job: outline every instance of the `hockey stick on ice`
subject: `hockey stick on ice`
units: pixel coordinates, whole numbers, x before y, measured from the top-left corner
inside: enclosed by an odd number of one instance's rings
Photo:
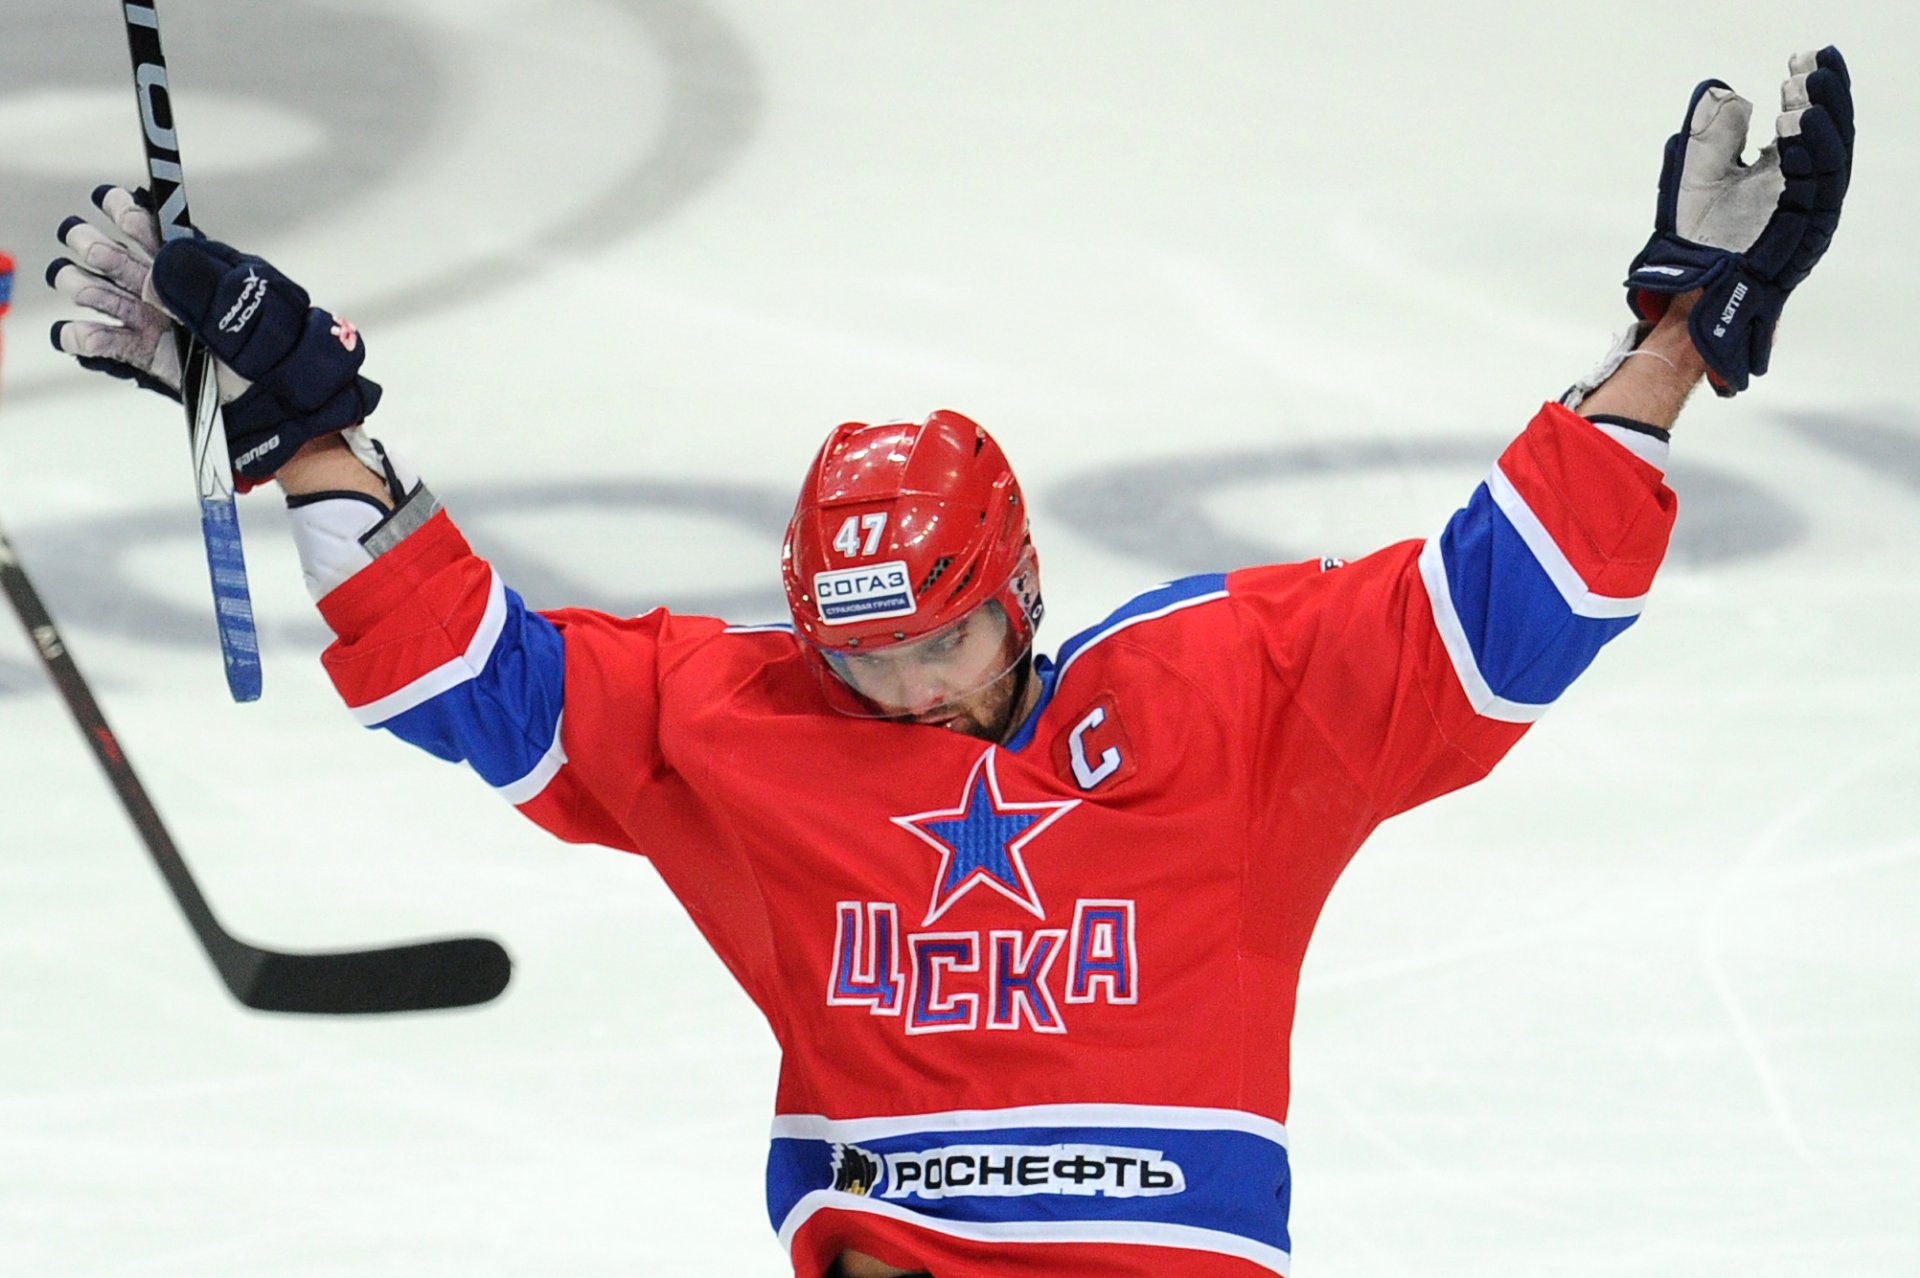
[[[373,950],[294,954],[263,949],[231,936],[216,918],[124,753],[8,540],[0,528],[0,582],[73,717],[199,941],[232,995],[245,1006],[261,1011],[320,1014],[359,1014],[442,1009],[488,1002],[504,991],[512,970],[509,956],[499,944],[486,938],[454,938]]]
[[[0,528],[0,584],[167,885],[224,983],[240,1003],[260,1011],[323,1014],[356,1014],[430,1010],[486,1003],[504,991],[511,974],[511,960],[500,944],[485,938],[453,938],[375,950],[296,954],[261,949],[229,934],[215,917],[113,733],[5,533]],[[0,252],[0,316],[4,316],[10,295],[13,262]]]
[[[182,397],[189,429],[204,543],[227,682],[235,702],[255,701],[261,694],[261,664],[231,476],[226,436],[220,413],[214,361],[206,347],[183,328],[175,328],[182,372]],[[123,3],[123,14],[140,114],[149,182],[164,242],[192,234],[165,63],[153,0]]]

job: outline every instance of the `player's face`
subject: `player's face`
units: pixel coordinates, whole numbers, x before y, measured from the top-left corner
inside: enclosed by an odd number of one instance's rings
[[[939,727],[988,740],[1001,741],[1012,724],[1014,694],[1020,657],[1009,621],[997,603],[988,602],[946,629],[921,639],[866,653],[836,653],[830,660],[842,679],[888,717],[897,721]]]

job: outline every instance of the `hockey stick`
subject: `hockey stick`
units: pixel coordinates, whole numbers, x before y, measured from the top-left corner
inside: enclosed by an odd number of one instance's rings
[[[485,1003],[502,993],[511,975],[511,960],[500,944],[486,938],[453,938],[375,950],[296,954],[264,950],[234,937],[221,926],[179,853],[4,532],[0,528],[0,584],[149,853],[216,970],[236,1000],[259,1011],[323,1014],[356,1014],[432,1010]],[[4,316],[10,296],[13,262],[0,252],[0,316]]]
[[[262,672],[231,474],[226,436],[221,416],[214,361],[207,349],[183,327],[175,327],[182,375],[182,398],[189,428],[203,536],[228,687],[235,702],[255,701],[261,694]],[[156,208],[163,242],[193,235],[154,0],[123,3],[123,14],[140,112],[150,191]]]

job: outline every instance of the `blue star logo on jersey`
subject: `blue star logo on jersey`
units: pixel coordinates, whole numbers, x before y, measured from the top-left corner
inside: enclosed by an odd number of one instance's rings
[[[1027,845],[1080,800],[1012,802],[1003,797],[995,766],[996,749],[989,748],[970,770],[960,806],[890,819],[938,851],[941,859],[932,899],[922,926],[933,923],[974,886],[985,885],[1041,919],[1046,915],[1026,868],[1023,853]]]

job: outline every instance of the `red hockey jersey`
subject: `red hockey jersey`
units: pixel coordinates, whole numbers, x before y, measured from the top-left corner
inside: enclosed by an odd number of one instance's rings
[[[767,1179],[770,1221],[803,1278],[815,1278],[846,1247],[947,1278],[1077,1274],[1132,1278],[1286,1273],[1288,1054],[1297,978],[1311,929],[1338,873],[1380,820],[1483,776],[1608,641],[1634,620],[1667,543],[1675,503],[1662,478],[1665,440],[1545,407],[1435,540],[1398,544],[1349,565],[1329,560],[1188,578],[1148,591],[1036,664],[1041,703],[1003,747],[934,728],[832,714],[786,627],[745,627],[658,611],[636,618],[526,608],[440,514],[321,601],[336,635],[325,664],[358,719],[472,768],[527,816],[559,836],[646,855],[771,1025],[783,1052]]]

